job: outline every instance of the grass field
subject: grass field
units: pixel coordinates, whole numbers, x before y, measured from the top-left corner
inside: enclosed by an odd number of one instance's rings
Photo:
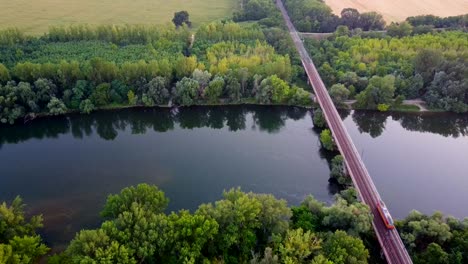
[[[468,13],[468,0],[408,0],[325,0],[326,3],[333,9],[334,13],[339,14],[343,8],[349,7],[358,9],[360,12],[375,11],[381,13],[387,22],[396,21],[403,21],[409,16],[432,14],[443,17],[450,16],[459,15]]]
[[[46,32],[50,25],[71,24],[77,23],[98,24],[164,24],[172,20],[174,12],[184,10],[188,11],[194,27],[206,22],[230,16],[237,7],[239,0],[13,0],[0,0],[0,28],[12,27],[16,27],[30,34],[40,34]]]

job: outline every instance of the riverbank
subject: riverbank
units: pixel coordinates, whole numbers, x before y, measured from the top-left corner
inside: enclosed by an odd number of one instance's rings
[[[112,104],[97,108],[92,112],[99,111],[108,111],[130,109],[147,109],[158,108],[167,109],[191,107],[197,106],[204,107],[215,107],[238,106],[261,106],[284,107],[297,107],[310,110],[319,106],[314,104],[306,105],[300,105],[278,104],[263,104],[245,100],[246,101],[235,103],[224,102],[220,103],[202,103],[191,105],[185,105],[181,106],[169,104],[148,106],[142,105],[134,105]],[[49,113],[45,112],[41,113],[32,113],[24,117],[23,122],[25,124],[36,119],[40,118],[56,116],[63,116],[71,114],[77,114],[88,115],[86,114],[74,109],[70,109],[62,114],[56,115]]]

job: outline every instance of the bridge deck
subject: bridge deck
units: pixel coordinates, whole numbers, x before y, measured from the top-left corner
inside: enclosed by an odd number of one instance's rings
[[[327,122],[340,152],[345,160],[346,166],[355,186],[359,193],[361,200],[369,206],[373,215],[373,227],[385,256],[388,263],[393,264],[410,264],[412,261],[396,229],[391,230],[387,229],[381,218],[376,205],[382,200],[371,178],[344,125],[312,60],[306,51],[300,38],[287,13],[281,0],[276,0],[278,7],[281,11],[295,45],[301,57],[302,63],[314,90],[318,102],[321,107]]]

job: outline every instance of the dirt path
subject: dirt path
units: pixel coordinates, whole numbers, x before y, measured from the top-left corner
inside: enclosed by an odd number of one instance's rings
[[[426,105],[426,102],[421,99],[414,99],[412,100],[405,100],[404,99],[403,104],[409,105],[413,105],[418,106],[421,112],[424,112],[429,111]]]
[[[424,112],[429,111],[429,110],[426,105],[426,102],[419,98],[419,99],[408,100],[404,100],[403,103],[403,105],[414,105],[418,107],[420,112]],[[352,108],[352,106],[355,102],[356,104],[356,100],[347,100],[343,102],[346,105],[350,108]]]

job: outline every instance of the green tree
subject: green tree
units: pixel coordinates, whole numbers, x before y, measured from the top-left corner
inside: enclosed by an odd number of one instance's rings
[[[67,109],[65,105],[61,100],[54,97],[53,97],[47,105],[47,107],[49,111],[50,114],[54,115],[58,115],[65,114],[67,111]]]
[[[189,13],[186,11],[180,11],[175,13],[174,12],[174,17],[172,20],[175,26],[179,27],[185,24],[190,27],[191,27],[191,23],[189,19]]]
[[[11,80],[11,77],[9,71],[7,67],[0,63],[0,84],[5,83]]]
[[[332,159],[331,164],[331,169],[330,176],[335,179],[336,179],[339,184],[344,185],[351,185],[352,183],[351,178],[347,175],[346,166],[343,156],[339,155],[337,155]]]
[[[321,132],[320,137],[320,141],[322,145],[325,149],[329,151],[333,151],[336,149],[336,145],[333,138],[330,130],[329,129],[325,129]]]
[[[365,247],[362,240],[358,238],[347,235],[345,231],[337,230],[336,232],[328,235],[327,236],[323,244],[323,252],[326,257],[333,263],[338,264],[364,264],[368,263],[369,253]]]
[[[441,51],[439,50],[427,49],[423,49],[417,53],[417,54],[414,58],[414,63],[415,71],[422,77],[424,84],[428,84],[433,80],[436,70],[442,63],[444,59]]]
[[[125,246],[139,262],[153,262],[158,258],[163,257],[167,247],[170,247],[170,242],[171,230],[169,221],[167,216],[163,214],[157,214],[157,212],[150,209],[158,206],[155,204],[150,205],[134,202],[113,220],[104,222],[101,227],[110,238]]]
[[[207,88],[205,89],[204,93],[204,97],[211,103],[218,103],[221,96],[222,95],[225,83],[223,78],[219,76],[216,76],[209,84]]]
[[[9,205],[4,201],[0,206],[0,263],[12,264],[33,263],[41,256],[47,253],[49,249],[41,242],[41,238],[36,234],[36,230],[42,227],[42,215],[33,216],[29,219],[26,218],[24,210],[26,206],[18,195]]]
[[[435,243],[431,243],[424,252],[418,255],[415,259],[415,263],[418,264],[448,264],[450,263],[449,258],[449,254],[442,249],[441,246]]]
[[[203,91],[208,85],[211,79],[212,75],[208,71],[204,71],[197,69],[196,68],[192,74],[192,78],[198,82],[201,90]]]
[[[306,206],[302,205],[301,206],[295,207],[292,208],[292,212],[293,214],[291,219],[292,221],[292,228],[298,229],[299,228],[303,229],[305,231],[309,231],[313,232],[321,225],[321,221],[320,216],[321,215],[312,213]]]
[[[432,216],[426,216],[417,211],[413,211],[403,220],[397,222],[403,242],[411,249],[424,249],[431,243],[437,243],[441,244],[449,240],[452,236],[449,226],[443,221],[443,215],[439,212],[434,213]]]
[[[197,81],[190,78],[184,77],[181,81],[177,82],[176,85],[175,89],[173,91],[174,99],[175,103],[182,105],[191,105],[195,104],[197,99],[198,99],[198,94],[199,84]]]
[[[392,22],[388,27],[387,25],[387,34],[392,37],[403,37],[411,35],[413,28],[413,26],[407,22],[396,23]]]
[[[83,101],[80,104],[79,108],[81,113],[89,114],[90,113],[95,110],[95,106],[94,105],[91,101],[92,100],[87,99]]]
[[[211,245],[209,245],[209,251],[216,256],[221,255],[226,262],[242,262],[250,259],[250,255],[257,241],[256,232],[261,226],[259,218],[262,208],[261,202],[238,189],[232,189],[223,193],[224,199],[216,202],[215,204],[205,204],[200,206],[196,213],[216,220],[219,225],[219,231]]]
[[[384,20],[382,15],[376,12],[364,12],[366,13],[361,13],[359,21],[359,27],[363,29],[364,31],[375,30],[383,30],[385,26],[385,20]]]
[[[236,103],[240,101],[242,95],[241,92],[241,85],[239,81],[232,71],[231,71],[225,76],[226,83],[225,90],[226,88],[226,93],[231,102]]]
[[[118,242],[112,239],[101,229],[95,230],[86,230],[80,231],[72,241],[66,250],[66,255],[70,256],[71,263],[75,264],[90,263],[104,263],[109,264],[113,263],[132,264],[136,264],[137,262],[132,256],[129,249],[124,245],[119,244]]]
[[[129,90],[127,94],[127,98],[129,105],[133,106],[136,105],[138,99],[138,95],[137,97],[132,90]]]
[[[160,191],[157,187],[153,185],[143,184],[138,185],[125,188],[119,194],[113,195],[109,195],[103,210],[100,215],[107,218],[116,218],[120,214],[126,211],[129,211],[133,203],[139,204],[143,210],[151,212],[158,214],[163,212],[170,201],[165,197],[164,192]]]
[[[1,262],[8,264],[29,264],[36,263],[38,258],[46,254],[50,250],[47,246],[42,243],[40,236],[36,235],[37,236],[25,236],[21,237],[15,236],[8,242],[11,247],[11,254],[9,258],[6,258],[6,262]],[[0,256],[0,261],[3,257]],[[0,255],[1,255],[1,248],[0,250]]]
[[[330,88],[330,92],[329,92],[331,97],[335,103],[341,103],[346,100],[347,100],[350,94],[350,91],[342,84],[335,84]]]
[[[323,226],[330,230],[343,230],[353,235],[357,236],[368,233],[372,227],[372,221],[373,217],[368,206],[362,203],[354,203],[350,204],[345,200],[338,196],[335,203],[330,207],[325,208],[322,212],[324,215],[322,222]]]
[[[109,83],[102,83],[95,88],[91,95],[89,99],[93,102],[93,104],[99,107],[99,106],[103,106],[107,105],[110,101],[110,91],[111,87]]]
[[[210,260],[203,256],[202,251],[208,242],[213,240],[218,232],[218,223],[213,219],[200,214],[191,215],[188,211],[182,209],[178,214],[172,213],[169,218],[171,229],[170,233],[171,237],[170,239],[172,243],[169,247],[169,251],[164,262],[169,263],[199,263]]]
[[[385,77],[373,76],[370,80],[368,85],[366,89],[362,92],[356,96],[358,106],[364,108],[376,109],[379,104],[386,104],[390,105],[394,96],[395,88],[395,77],[392,75],[386,75]]]
[[[165,104],[168,102],[170,95],[167,85],[167,80],[163,77],[156,77],[151,80],[147,85],[146,83],[146,93],[142,95],[147,97],[149,101],[149,105],[158,105]]]
[[[37,79],[34,83],[34,91],[36,94],[38,100],[41,104],[42,105],[46,104],[51,101],[52,97],[56,97],[57,91],[57,87],[50,80],[43,78],[39,78],[41,79]]]
[[[288,230],[285,237],[282,242],[279,246],[279,251],[282,262],[287,264],[306,263],[305,261],[310,258],[321,249],[321,241],[315,234],[308,231],[304,232],[301,228],[298,229]]]
[[[267,78],[262,81],[259,88],[256,93],[256,99],[260,102],[265,104],[274,103],[282,103],[286,100],[289,93],[290,89],[289,85],[284,81],[275,75],[274,75]]]
[[[322,128],[326,127],[327,124],[326,123],[325,116],[324,118],[323,111],[319,108],[315,108],[313,112],[313,122],[315,127]]]

